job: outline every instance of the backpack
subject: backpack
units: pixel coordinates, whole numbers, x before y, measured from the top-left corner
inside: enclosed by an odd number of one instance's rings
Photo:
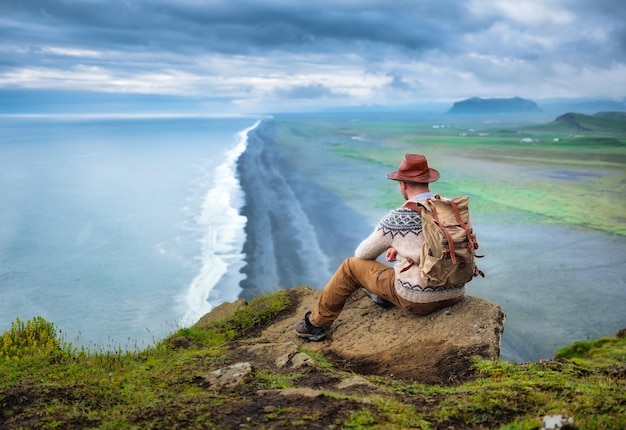
[[[416,202],[410,201],[406,202],[404,206],[419,212],[421,217],[424,241],[418,266],[421,275],[427,287],[441,287],[464,284],[470,281],[476,276],[486,276],[476,265],[475,258],[480,257],[475,252],[478,247],[476,236],[472,228],[469,211],[469,196],[462,196],[449,199],[442,198],[437,194],[434,198],[430,198]]]

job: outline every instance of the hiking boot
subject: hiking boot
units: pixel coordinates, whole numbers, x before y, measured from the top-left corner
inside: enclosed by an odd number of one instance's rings
[[[367,289],[363,288],[362,289],[365,295],[371,299],[375,304],[381,307],[386,309],[390,308],[394,306],[391,302],[370,292]]]
[[[326,337],[326,333],[324,329],[320,327],[317,327],[310,323],[309,318],[311,311],[308,311],[305,315],[303,320],[296,322],[295,329],[297,336],[308,339],[314,341],[319,341]]]

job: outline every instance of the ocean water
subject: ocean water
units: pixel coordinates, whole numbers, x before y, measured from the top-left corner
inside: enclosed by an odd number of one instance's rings
[[[258,118],[167,118],[0,117],[0,329],[6,330],[17,317],[23,320],[41,316],[54,323],[68,341],[84,345],[146,347],[182,325],[192,324],[215,304],[236,299],[241,291],[245,218],[239,212],[244,200],[236,175],[236,161],[246,147],[247,131],[256,126]]]

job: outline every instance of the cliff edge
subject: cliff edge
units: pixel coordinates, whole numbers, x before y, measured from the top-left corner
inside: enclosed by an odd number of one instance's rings
[[[328,332],[328,338],[320,342],[311,342],[297,337],[294,332],[294,325],[318,300],[320,292],[306,287],[298,287],[289,291],[291,303],[290,309],[269,325],[260,330],[257,336],[239,343],[233,350],[241,360],[254,361],[254,366],[276,371],[278,367],[289,368],[300,347],[319,353],[337,368],[358,374],[386,376],[426,383],[455,384],[472,378],[471,357],[476,356],[494,360],[499,358],[501,338],[506,318],[499,305],[469,295],[460,303],[426,316],[414,316],[396,308],[384,309],[376,305],[360,291],[354,294],[346,304],[343,312]],[[243,299],[233,303],[222,304],[197,322],[199,327],[227,316],[238,308],[247,305]]]

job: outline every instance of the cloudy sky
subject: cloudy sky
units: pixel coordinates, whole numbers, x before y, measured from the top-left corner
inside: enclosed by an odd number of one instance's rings
[[[626,95],[626,0],[205,0],[0,0],[0,97],[5,93],[4,111],[10,103],[36,101],[34,94],[72,94],[75,100],[102,92],[115,97],[160,97],[164,99],[201,101],[203,108],[217,112],[266,112],[357,105],[402,105],[420,103],[447,103],[470,97],[525,97],[538,101],[551,98],[602,97],[623,100]]]

